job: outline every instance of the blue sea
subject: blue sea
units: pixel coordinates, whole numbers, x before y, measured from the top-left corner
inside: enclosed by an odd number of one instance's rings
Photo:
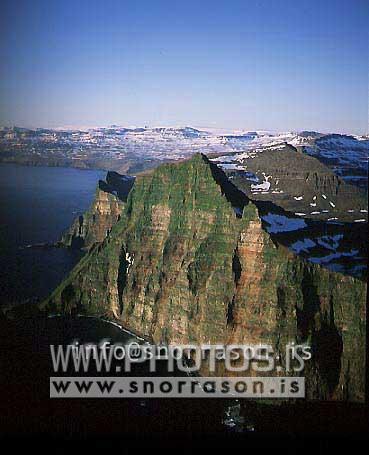
[[[54,289],[80,259],[82,253],[61,248],[25,248],[29,245],[55,242],[76,217],[88,208],[93,199],[98,180],[104,178],[106,173],[100,170],[83,170],[55,167],[34,167],[9,164],[0,165],[0,304],[5,306],[44,298]]]

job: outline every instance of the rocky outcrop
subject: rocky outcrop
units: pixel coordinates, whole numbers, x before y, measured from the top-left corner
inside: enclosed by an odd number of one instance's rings
[[[111,230],[113,225],[120,219],[123,208],[134,182],[134,178],[127,176],[123,176],[115,172],[107,172],[106,181],[100,180],[95,194],[94,200],[89,210],[75,219],[71,227],[65,232],[60,240],[59,244],[63,246],[87,250],[97,243],[101,243],[107,236]]]
[[[280,356],[281,365],[285,364],[285,346],[291,342],[306,342],[312,346],[313,357],[305,370],[308,397],[360,400],[364,397],[365,337],[365,309],[366,285],[351,277],[336,274],[304,261],[273,242],[263,229],[256,206],[228,180],[224,173],[202,155],[195,155],[192,159],[175,165],[162,165],[152,173],[137,178],[121,217],[104,241],[90,250],[68,277],[41,306],[42,311],[52,312],[93,314],[120,320],[124,325],[161,343],[269,343]]]

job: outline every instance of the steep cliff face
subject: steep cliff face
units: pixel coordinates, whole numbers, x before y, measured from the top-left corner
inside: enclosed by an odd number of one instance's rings
[[[127,176],[123,176],[115,172],[107,172],[106,181],[100,180],[95,194],[94,200],[89,210],[75,219],[72,225],[63,235],[59,243],[64,246],[87,250],[97,243],[101,243],[106,238],[114,224],[119,220],[129,192],[132,187],[134,182],[134,178]]]
[[[363,400],[365,357],[365,284],[351,277],[336,274],[304,261],[274,243],[263,229],[257,209],[226,177],[224,173],[202,155],[196,155],[191,160],[174,165],[163,165],[150,174],[137,178],[121,217],[103,242],[90,250],[68,277],[41,306],[44,311],[93,314],[118,319],[126,326],[152,338],[157,342],[195,343],[269,343],[280,354],[282,366],[285,361],[285,344],[292,342],[307,342],[312,346],[313,356],[305,372],[308,397]]]

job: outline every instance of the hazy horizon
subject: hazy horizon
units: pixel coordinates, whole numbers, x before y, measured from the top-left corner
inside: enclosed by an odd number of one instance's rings
[[[276,134],[291,133],[296,133],[310,131],[325,134],[335,134],[361,136],[367,136],[368,132],[360,133],[356,133],[348,131],[326,130],[322,129],[318,130],[314,130],[303,128],[292,130],[279,130],[263,128],[226,128],[200,125],[202,126],[190,124],[171,124],[139,125],[110,123],[102,125],[73,125],[51,126],[38,125],[37,126],[9,124],[9,125],[0,124],[0,128],[21,128],[33,130],[42,129],[47,129],[59,131],[70,131],[75,130],[84,131],[102,128],[110,128],[114,127],[131,129],[138,128],[146,128],[150,129],[161,128],[174,128],[178,129],[188,127],[215,134],[227,134],[252,132]]]
[[[369,4],[363,0],[351,2],[340,0],[265,1],[259,0],[220,2],[209,1],[195,2],[191,0],[184,5],[162,0],[157,2],[143,1],[136,3],[127,1],[109,0],[103,4],[96,1],[79,1],[49,2],[42,0],[13,2],[5,0],[2,7],[1,28],[2,75],[0,79],[1,112],[0,125],[7,126],[76,129],[114,125],[161,127],[191,126],[195,128],[237,131],[266,130],[274,132],[312,130],[324,133],[368,134],[368,22]]]

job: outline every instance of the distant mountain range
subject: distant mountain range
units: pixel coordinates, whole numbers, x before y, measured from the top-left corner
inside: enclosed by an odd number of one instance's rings
[[[235,153],[251,150],[257,151],[267,146],[285,143],[302,148],[307,153],[316,157],[332,168],[332,170],[345,179],[351,179],[351,183],[366,187],[366,179],[369,145],[368,136],[351,136],[335,134],[324,134],[312,131],[273,133],[265,131],[248,131],[224,134],[187,127],[127,128],[114,125],[110,127],[95,128],[87,130],[33,129],[16,127],[0,129],[0,162],[10,162],[29,165],[62,166],[84,168],[98,168],[132,174],[154,167],[163,162],[171,162],[183,159],[197,152],[205,153],[205,155]]]

